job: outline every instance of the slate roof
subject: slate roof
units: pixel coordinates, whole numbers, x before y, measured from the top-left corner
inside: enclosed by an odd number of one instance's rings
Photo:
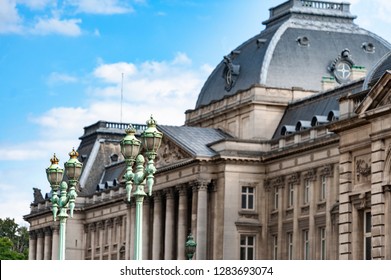
[[[185,150],[193,156],[198,157],[211,157],[217,154],[209,147],[208,148],[208,144],[224,139],[233,137],[218,129],[197,127],[179,126],[158,125],[158,129],[163,133],[164,137],[166,136],[170,138],[174,142],[178,144]]]
[[[391,52],[388,52],[382,59],[378,61],[378,62],[367,75],[363,85],[363,90],[365,90],[374,85],[384,74],[387,70],[391,70]]]
[[[283,136],[281,132],[288,130],[289,133],[295,133],[300,126],[307,123],[310,127],[314,125],[313,120],[314,116],[321,125],[326,124],[325,120],[332,121],[327,118],[331,115],[339,117],[339,99],[349,93],[355,94],[356,93],[361,92],[361,86],[362,80],[357,82],[327,92],[323,92],[305,99],[293,102],[289,104],[276,130],[272,139],[277,139]]]
[[[208,78],[200,92],[195,108],[197,109],[214,101],[220,100],[226,96],[233,95],[239,91],[246,90],[254,85],[260,84],[271,87],[287,88],[300,87],[304,89],[317,91],[321,90],[321,81],[323,76],[331,76],[328,68],[344,49],[349,49],[354,64],[371,69],[374,63],[391,49],[391,45],[380,37],[359,27],[353,23],[354,16],[350,13],[348,3],[335,4],[335,6],[325,1],[320,2],[312,1],[290,0],[274,8],[270,9],[271,13],[269,20],[264,22],[267,28],[259,34],[250,39],[237,48],[229,55],[233,64],[241,66],[236,81],[229,91],[225,89],[226,82],[223,77],[226,67],[224,60],[220,62]],[[365,50],[364,45],[369,43],[375,48],[373,52]],[[299,44],[298,39],[306,37],[306,44]]]

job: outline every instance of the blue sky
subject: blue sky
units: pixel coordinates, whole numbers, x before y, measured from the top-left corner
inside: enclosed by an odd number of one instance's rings
[[[183,125],[185,118],[184,112],[194,107],[199,92],[208,75],[224,56],[243,42],[263,30],[262,22],[268,18],[269,8],[280,4],[284,0],[128,0],[0,0],[0,206],[0,218],[10,217],[23,224],[22,215],[29,213],[29,205],[33,198],[31,189],[36,186],[44,193],[50,190],[45,173],[50,158],[55,151],[59,157],[61,166],[68,158],[68,152],[79,145],[78,137],[82,135],[83,127],[101,120],[121,122],[121,86],[123,73],[123,99],[122,122],[144,123],[152,113],[159,124]],[[391,42],[390,20],[391,0],[353,0],[351,12],[359,17],[356,21],[360,26],[376,33]]]

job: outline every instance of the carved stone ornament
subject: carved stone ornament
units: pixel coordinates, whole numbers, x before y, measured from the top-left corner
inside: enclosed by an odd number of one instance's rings
[[[284,185],[285,181],[285,177],[284,176],[280,176],[275,178],[269,179],[268,178],[265,182],[265,187],[266,191],[270,191],[270,189],[275,188],[282,188]]]
[[[371,174],[371,166],[363,159],[358,159],[356,162],[356,170],[357,180],[358,182],[362,182],[363,181],[363,177],[366,178]]]
[[[293,185],[298,185],[300,182],[300,174],[298,171],[297,173],[293,173],[293,174],[289,176],[288,181],[288,183],[295,184]]]
[[[44,201],[46,199],[44,199],[40,189],[36,188],[33,188],[33,190],[34,202],[32,203],[39,203]]]
[[[334,75],[338,83],[343,84],[349,82],[350,80],[351,73],[354,63],[351,57],[349,49],[344,49],[338,57],[332,62],[328,68],[329,72]]]
[[[315,181],[316,179],[316,170],[315,168],[310,170],[304,175],[304,179],[310,180],[311,181]]]
[[[389,94],[387,94],[379,103],[378,107],[379,105],[379,107],[391,104],[391,95]]]
[[[331,177],[333,176],[333,165],[331,164],[327,164],[329,165],[325,165],[320,171],[320,175]]]
[[[233,57],[232,53],[230,56],[224,56],[224,61],[225,67],[223,71],[223,77],[225,81],[225,89],[226,91],[230,91],[233,87],[235,84],[240,72],[240,65],[234,64],[232,61]]]
[[[189,158],[190,156],[188,155],[170,140],[164,140],[167,138],[163,138],[163,143],[161,148],[158,151],[156,166],[157,168],[175,163],[183,159]]]

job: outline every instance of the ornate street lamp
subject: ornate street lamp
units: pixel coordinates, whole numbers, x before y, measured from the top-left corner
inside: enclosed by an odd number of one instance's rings
[[[59,254],[59,260],[65,260],[65,246],[66,222],[68,217],[67,210],[70,209],[70,217],[73,217],[73,213],[75,205],[75,201],[77,196],[76,190],[76,186],[80,176],[83,164],[78,161],[78,153],[73,149],[69,154],[70,158],[64,165],[67,179],[68,177],[69,189],[67,183],[63,181],[63,176],[64,170],[58,166],[59,160],[55,154],[51,159],[51,165],[46,170],[48,180],[52,190],[51,203],[52,201],[52,210],[54,221],[56,221],[58,216],[60,221]],[[57,194],[60,189],[60,195]]]
[[[191,233],[190,233],[185,244],[185,253],[188,259],[188,260],[192,260],[194,254],[196,250],[197,243],[195,242]]]
[[[146,195],[144,188],[146,184],[148,191],[148,195],[151,196],[154,182],[154,174],[156,170],[154,163],[157,153],[157,151],[160,146],[163,134],[156,129],[156,121],[151,117],[147,122],[147,128],[141,135],[141,141],[135,137],[136,131],[131,124],[125,131],[126,135],[120,144],[121,146],[121,152],[124,156],[127,168],[124,176],[126,183],[127,200],[130,202],[133,195],[136,202],[135,234],[134,259],[137,260],[142,260],[142,207],[144,198]],[[145,151],[145,154],[148,160],[145,168],[145,158],[139,153],[142,146]],[[133,172],[133,166],[135,161],[136,163],[136,169],[134,174]]]

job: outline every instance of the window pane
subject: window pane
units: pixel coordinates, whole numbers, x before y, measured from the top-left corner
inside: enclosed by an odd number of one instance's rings
[[[248,236],[248,245],[250,246],[254,245],[254,237],[250,236]]]
[[[250,195],[248,198],[248,209],[253,209],[254,207],[253,199],[253,195]]]
[[[248,248],[247,260],[253,260],[254,259],[253,256],[254,252],[253,248]]]
[[[242,203],[241,201],[242,205],[241,208],[244,209],[248,208],[246,206],[246,195],[242,194]]]
[[[366,237],[365,240],[365,259],[367,260],[371,260],[371,237]]]
[[[365,215],[366,223],[365,232],[367,233],[371,232],[371,212],[366,212]]]

